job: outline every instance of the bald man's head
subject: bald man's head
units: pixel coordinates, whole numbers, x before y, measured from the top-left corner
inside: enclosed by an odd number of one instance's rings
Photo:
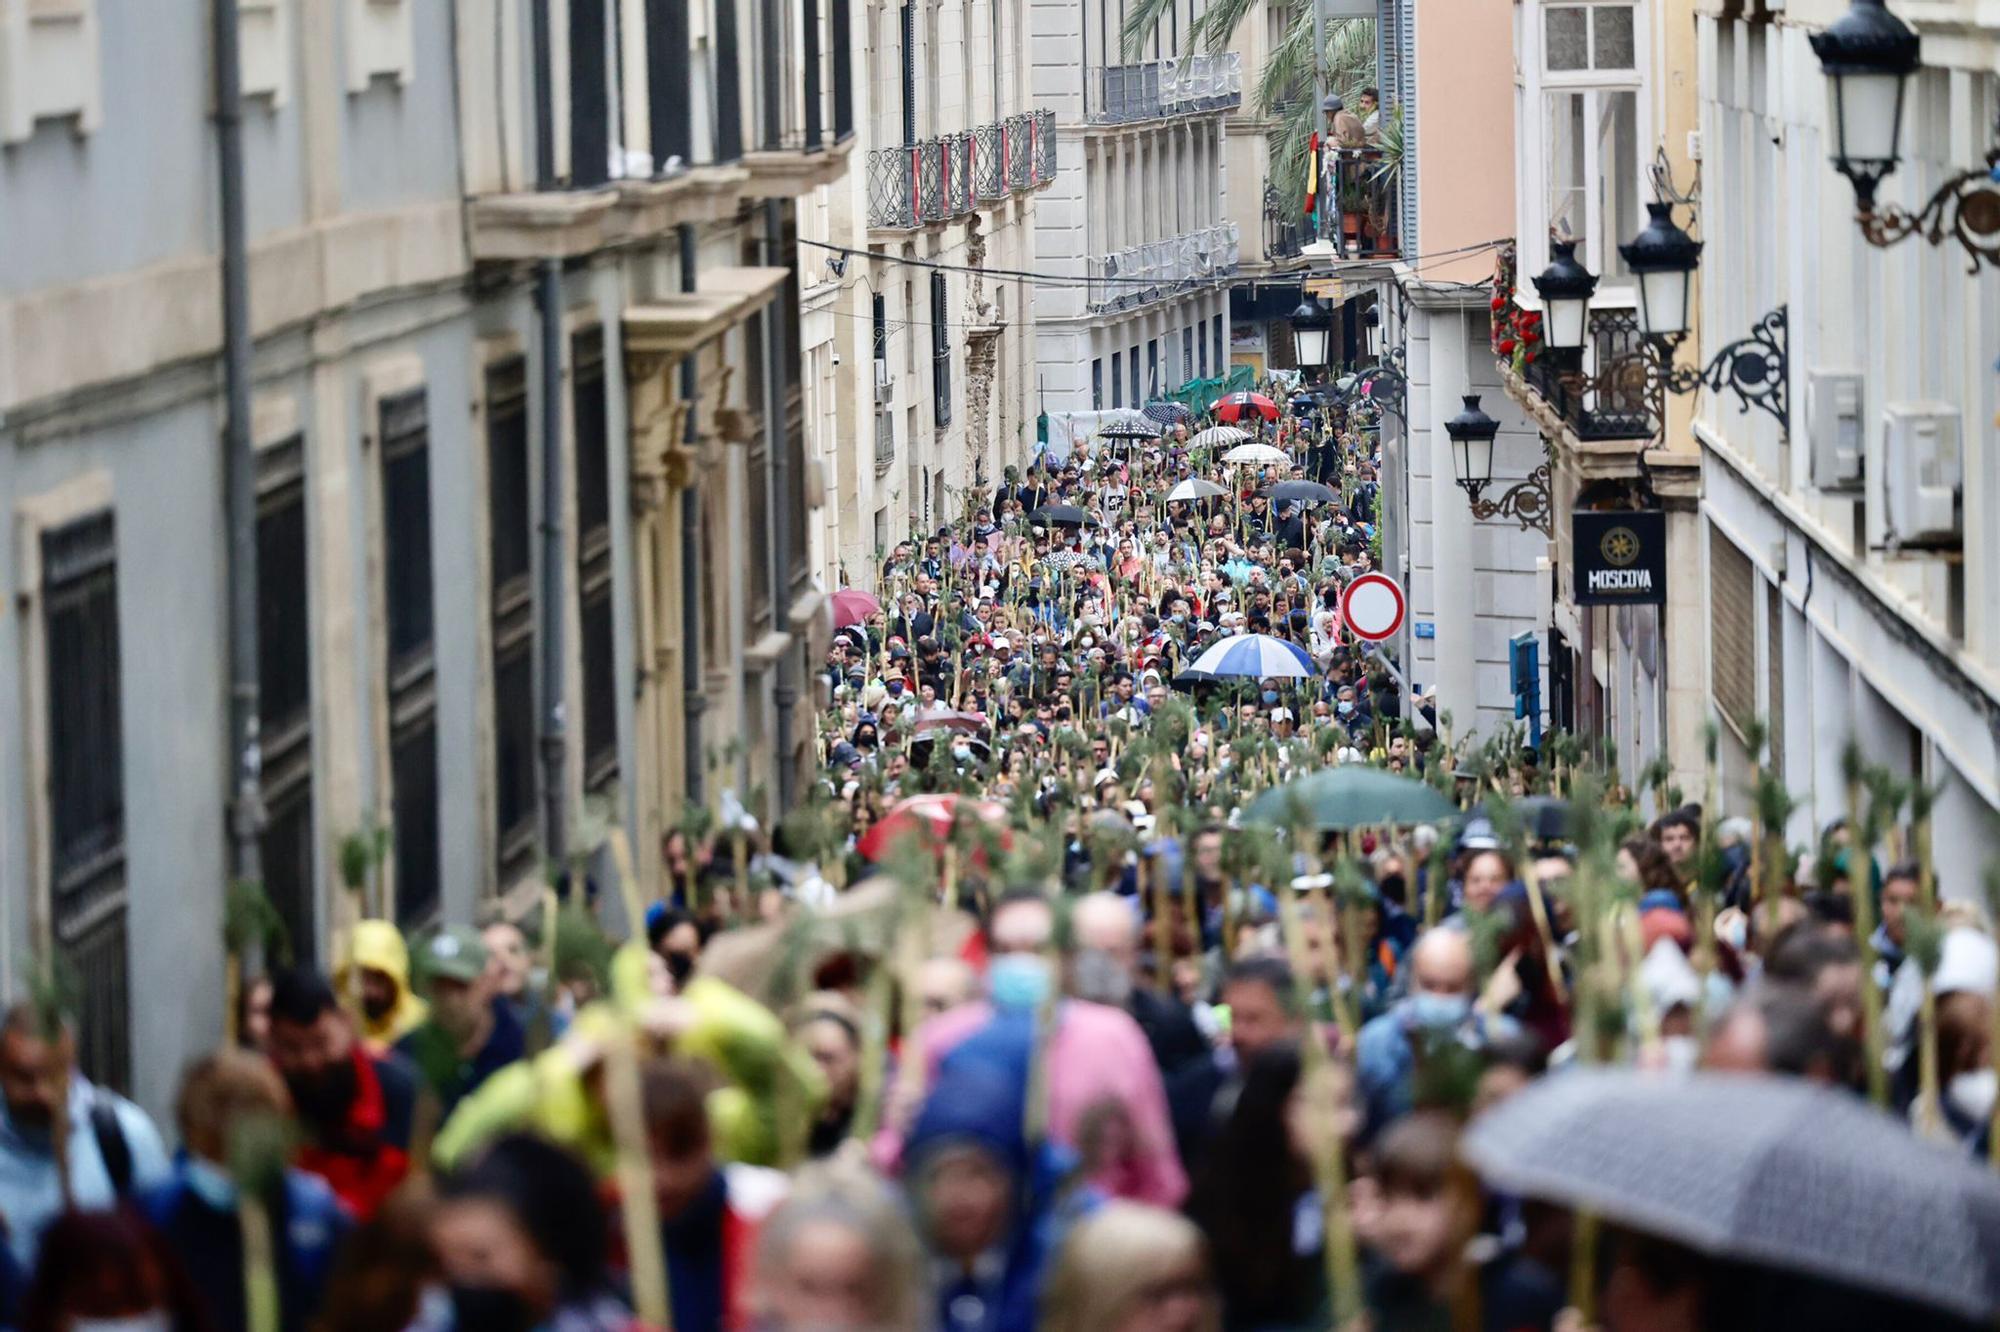
[[[923,1011],[928,1016],[944,1012],[970,1001],[978,992],[978,976],[970,964],[958,957],[935,957],[926,961],[919,970],[917,986]]]
[[[1428,931],[1417,942],[1410,955],[1413,992],[1446,995],[1471,995],[1474,983],[1474,964],[1470,937],[1464,930],[1442,928]]]
[[[1101,891],[1088,894],[1077,900],[1070,919],[1077,948],[1107,952],[1128,963],[1134,958],[1138,941],[1139,921],[1129,902],[1116,894]]]

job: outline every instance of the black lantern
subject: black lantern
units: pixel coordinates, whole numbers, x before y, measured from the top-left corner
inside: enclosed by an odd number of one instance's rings
[[[1378,360],[1380,356],[1381,330],[1380,307],[1371,305],[1362,317],[1365,331],[1365,350],[1371,362]]]
[[[1543,336],[1545,346],[1552,350],[1577,350],[1584,346],[1589,302],[1598,284],[1598,277],[1590,273],[1575,257],[1576,242],[1572,240],[1552,240],[1551,246],[1552,259],[1547,268],[1531,281],[1544,304]]]
[[[1888,10],[1882,0],[1854,0],[1847,14],[1809,40],[1829,80],[1829,128],[1833,137],[1832,164],[1851,181],[1862,213],[1872,210],[1876,186],[1898,165],[1900,125],[1908,77],[1920,67],[1920,40],[1911,28]]]
[[[1674,341],[1688,333],[1691,279],[1703,247],[1672,221],[1672,204],[1656,201],[1648,204],[1649,222],[1631,243],[1620,246],[1620,253],[1639,281],[1639,322],[1641,334],[1649,338]]]
[[[1456,480],[1471,500],[1477,500],[1491,480],[1494,443],[1500,424],[1480,408],[1480,395],[1463,395],[1463,407],[1460,413],[1445,422],[1445,430],[1451,442]]]
[[[1290,321],[1295,337],[1298,362],[1301,368],[1318,369],[1327,365],[1332,317],[1315,293],[1308,293],[1290,315]]]

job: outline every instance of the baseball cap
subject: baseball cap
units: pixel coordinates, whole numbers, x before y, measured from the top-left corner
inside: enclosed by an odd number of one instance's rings
[[[421,944],[418,961],[420,974],[428,979],[441,978],[469,983],[478,978],[484,970],[487,962],[487,951],[480,934],[468,926],[448,925],[442,927]]]

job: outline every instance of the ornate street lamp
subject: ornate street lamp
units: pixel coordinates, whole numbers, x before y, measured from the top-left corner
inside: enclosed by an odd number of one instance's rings
[[[1298,362],[1301,368],[1320,369],[1328,363],[1328,351],[1332,321],[1331,315],[1315,293],[1308,293],[1302,301],[1291,313],[1289,321],[1294,332]]]
[[[1371,360],[1379,360],[1381,337],[1381,316],[1379,306],[1371,305],[1364,314],[1363,319],[1365,343],[1365,351]]]
[[[1644,337],[1677,343],[1688,332],[1691,282],[1703,247],[1672,221],[1672,203],[1656,200],[1648,204],[1649,222],[1633,241],[1618,248],[1639,283],[1639,331]]]
[[[1477,501],[1491,479],[1494,444],[1500,424],[1480,408],[1480,395],[1463,395],[1463,409],[1445,422],[1444,429],[1450,440],[1456,482],[1466,491],[1469,501]]]
[[[1878,186],[1900,163],[1900,131],[1909,77],[1921,67],[1918,34],[1886,8],[1883,0],[1853,0],[1848,13],[1809,40],[1829,80],[1829,127],[1833,142],[1832,164],[1854,186],[1861,232],[1870,244],[1883,248],[1919,233],[1934,247],[1950,236],[1958,241],[1971,257],[1970,270],[1976,273],[1983,262],[2000,266],[2000,119],[1984,166],[1955,174],[1913,213],[1893,204],[1878,209],[1875,197]]]
[[[1575,259],[1576,243],[1572,240],[1552,240],[1551,245],[1552,259],[1547,268],[1531,281],[1544,304],[1543,336],[1545,348],[1555,351],[1577,351],[1585,345],[1588,305],[1600,280]]]

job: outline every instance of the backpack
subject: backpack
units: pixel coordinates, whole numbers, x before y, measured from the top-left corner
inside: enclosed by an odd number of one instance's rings
[[[134,1172],[132,1153],[119,1119],[115,1101],[102,1095],[93,1095],[89,1112],[92,1132],[112,1185],[115,1198],[121,1202],[131,1197]]]

